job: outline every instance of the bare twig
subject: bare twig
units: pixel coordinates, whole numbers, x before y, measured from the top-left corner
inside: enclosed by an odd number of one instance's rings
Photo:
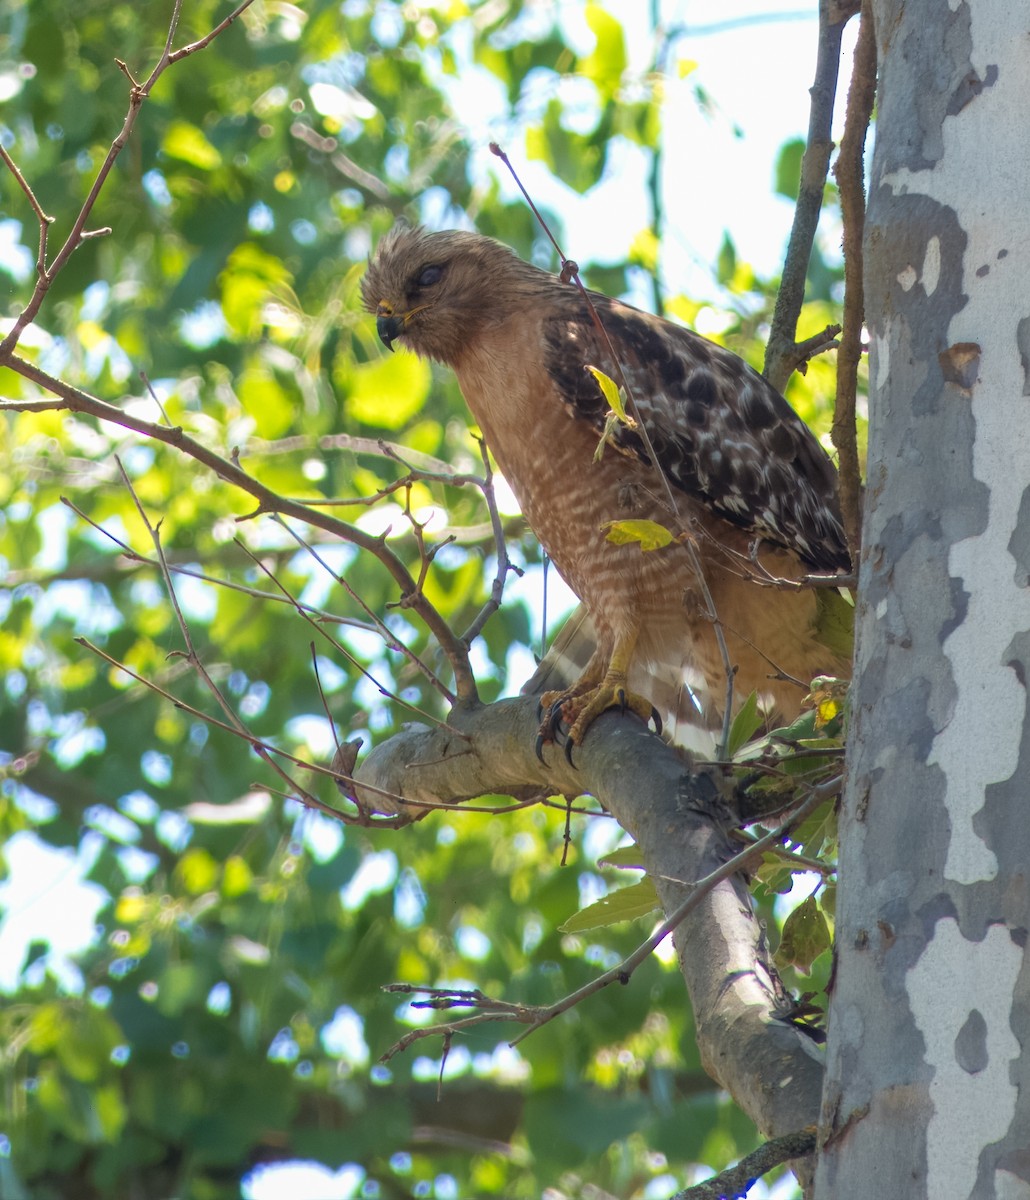
[[[414,665],[449,704],[454,704],[455,697],[423,660],[401,640],[394,635],[384,621],[353,588],[344,577],[335,572],[309,541],[305,539],[277,514],[273,518],[348,594],[369,618],[370,622],[390,649],[400,652]]]
[[[399,586],[402,595],[437,640],[449,660],[455,675],[457,699],[465,703],[475,703],[477,694],[466,647],[434,608],[416,588],[414,579],[400,559],[387,548],[383,540],[342,521],[280,496],[244,472],[238,464],[215,453],[185,433],[181,427],[169,427],[139,418],[63,382],[13,353],[6,363],[12,370],[61,398],[60,407],[87,414],[123,427],[179,449],[213,471],[222,479],[254,497],[259,504],[254,514],[275,513],[294,517],[355,545],[377,557]],[[0,411],[24,411],[26,401],[0,401]]]
[[[682,543],[685,547],[701,592],[708,618],[711,622],[725,673],[726,684],[723,723],[716,749],[718,758],[725,758],[733,716],[733,701],[735,670],[730,657],[722,623],[720,619],[704,574],[702,563],[691,535],[688,531],[682,539]]]
[[[765,356],[764,375],[781,393],[796,365],[796,329],[803,302],[807,271],[819,219],[832,146],[831,130],[843,28],[850,14],[841,17],[832,0],[819,0],[819,37],[815,78],[811,91],[810,121],[793,224]]]
[[[795,347],[795,361],[792,369],[803,375],[807,373],[807,365],[810,360],[818,355],[838,347],[837,337],[841,331],[841,326],[837,324],[830,324],[817,333],[797,343]]]
[[[264,746],[253,737],[211,676],[196,649],[189,626],[180,606],[171,573],[165,560],[159,531],[160,523],[156,526],[151,523],[120,459],[115,456],[119,471],[139,516],[153,543],[166,589],[186,647],[185,656],[192,669],[222,711],[230,728],[250,743],[255,752],[285,783],[307,796]],[[325,811],[328,807],[311,797],[317,807]]]
[[[862,350],[861,335],[864,322],[863,245],[865,210],[863,161],[866,137],[875,96],[876,72],[876,50],[872,8],[868,2],[863,5],[846,112],[845,126],[835,172],[839,187],[842,216],[845,279],[844,330],[838,355],[837,393],[831,436],[839,456],[839,492],[845,531],[853,563],[857,564],[861,535],[861,477],[857,443],[856,416],[857,376]]]
[[[245,0],[224,20],[203,39],[172,53],[171,46],[178,25],[182,0],[175,0],[164,49],[157,63],[144,83],[136,83],[124,63],[117,63],[131,84],[129,107],[120,130],[111,145],[63,245],[49,266],[45,261],[46,231],[52,220],[44,214],[38,203],[33,203],[40,225],[40,254],[37,266],[37,280],[31,298],[0,345],[0,362],[9,362],[24,330],[35,318],[57,275],[77,248],[87,239],[109,233],[109,228],[86,230],[88,220],[117,158],[128,141],[142,107],[156,82],[170,65],[205,47],[237,18],[254,0]],[[14,165],[5,157],[5,161],[12,170]],[[25,185],[22,190],[32,197]]]
[[[468,646],[479,635],[491,615],[499,609],[502,601],[504,588],[509,571],[522,572],[509,562],[503,526],[497,505],[493,485],[493,473],[485,440],[480,439],[479,444],[484,467],[484,478],[478,481],[490,518],[493,533],[497,564],[489,599],[463,634],[462,639]]]
[[[193,706],[132,669],[97,646],[88,639],[80,636],[72,640],[157,695],[170,702],[175,708],[192,716],[210,726],[245,740],[263,757],[270,755],[279,757],[301,768],[355,787],[355,780],[330,768],[309,762],[259,738],[246,729],[227,721],[223,721]],[[404,814],[375,818],[357,818],[325,804],[287,777],[291,788],[289,795],[302,803],[346,824],[374,825],[388,827],[396,827],[410,823],[411,817]],[[432,808],[441,806],[404,798],[381,788],[362,782],[361,788],[410,809]]]
[[[26,196],[37,218],[39,225],[39,246],[36,265],[37,273],[41,278],[46,272],[46,257],[49,228],[56,218],[46,214],[36,196],[13,159],[0,142],[0,158],[12,173],[19,186]]]
[[[459,737],[465,737],[461,732],[418,706],[406,701],[380,683],[370,671],[340,642],[336,639],[315,619],[305,610],[305,606],[296,598],[267,566],[243,543],[237,542],[255,564],[281,592],[297,613],[313,627],[319,635],[364,676],[379,692],[385,698],[397,705],[421,717],[430,723],[449,730]]]
[[[781,825],[749,845],[693,885],[690,895],[662,922],[660,926],[623,961],[550,1006],[519,1005],[487,998],[488,1010],[455,1022],[412,1030],[385,1052],[379,1060],[384,1062],[413,1043],[428,1037],[448,1034],[490,1021],[505,1020],[527,1025],[527,1029],[509,1043],[514,1046],[538,1029],[612,983],[626,984],[634,972],[719,883],[744,870],[768,850],[774,849],[789,832],[821,804],[840,790],[840,778],[836,777],[830,781],[809,787],[809,795]],[[482,1006],[476,998],[481,994],[417,988],[406,984],[394,984],[385,989],[393,991],[423,991],[435,998],[432,1007],[453,1007],[456,1003]]]

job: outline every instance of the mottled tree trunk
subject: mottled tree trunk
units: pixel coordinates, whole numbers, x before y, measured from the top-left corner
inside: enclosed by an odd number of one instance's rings
[[[878,120],[866,238],[866,295],[870,344],[870,445],[849,779],[843,814],[836,984],[832,997],[817,1200],[1030,1198],[1030,733],[1030,319],[1030,5],[1009,0],[874,0],[880,72]]]

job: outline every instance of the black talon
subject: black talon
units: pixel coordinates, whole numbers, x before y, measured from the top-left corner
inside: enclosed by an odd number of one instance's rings
[[[547,764],[543,754],[543,748],[545,744],[545,739],[542,732],[538,732],[535,744],[535,753],[537,758],[545,767]]]
[[[576,744],[570,736],[566,741],[564,753],[567,762],[573,769],[577,769],[573,759],[573,751]]]
[[[663,725],[661,717],[657,709],[652,704],[651,714],[651,718],[654,724],[656,733],[660,736],[663,730]]]
[[[552,705],[548,715],[546,724],[553,741],[557,742],[561,734],[561,728],[562,710],[564,705],[564,701],[559,700]]]

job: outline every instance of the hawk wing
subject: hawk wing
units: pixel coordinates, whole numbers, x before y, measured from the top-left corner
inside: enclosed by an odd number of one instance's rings
[[[556,314],[544,321],[545,366],[565,405],[578,417],[591,423],[601,435],[609,408],[586,365],[596,366],[619,384],[625,382],[633,399],[628,411],[643,423],[658,465],[671,486],[699,500],[722,519],[795,552],[804,563],[818,571],[850,571],[851,563],[838,506],[835,468],[815,437],[783,397],[760,375],[732,353],[689,330],[595,293],[589,293],[612,348],[607,344],[580,293],[572,293]],[[618,448],[650,463],[651,455],[639,430],[620,423],[610,436]]]

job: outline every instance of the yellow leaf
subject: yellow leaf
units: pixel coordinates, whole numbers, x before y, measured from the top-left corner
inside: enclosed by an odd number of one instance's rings
[[[610,377],[598,368],[588,364],[585,369],[590,372],[598,383],[605,399],[609,406],[624,423],[631,423],[627,416],[621,390]]]
[[[659,241],[653,229],[646,228],[639,231],[632,240],[629,251],[629,260],[640,265],[652,273],[657,270],[659,249]]]
[[[666,547],[672,543],[673,535],[669,530],[657,523],[649,520],[628,519],[624,520],[606,522],[600,527],[606,531],[606,539],[616,545],[639,544],[641,551],[651,551]]]
[[[273,374],[263,367],[254,367],[243,370],[237,382],[237,393],[244,409],[255,421],[255,430],[259,437],[271,440],[281,437],[289,430],[296,416],[296,407]]]

